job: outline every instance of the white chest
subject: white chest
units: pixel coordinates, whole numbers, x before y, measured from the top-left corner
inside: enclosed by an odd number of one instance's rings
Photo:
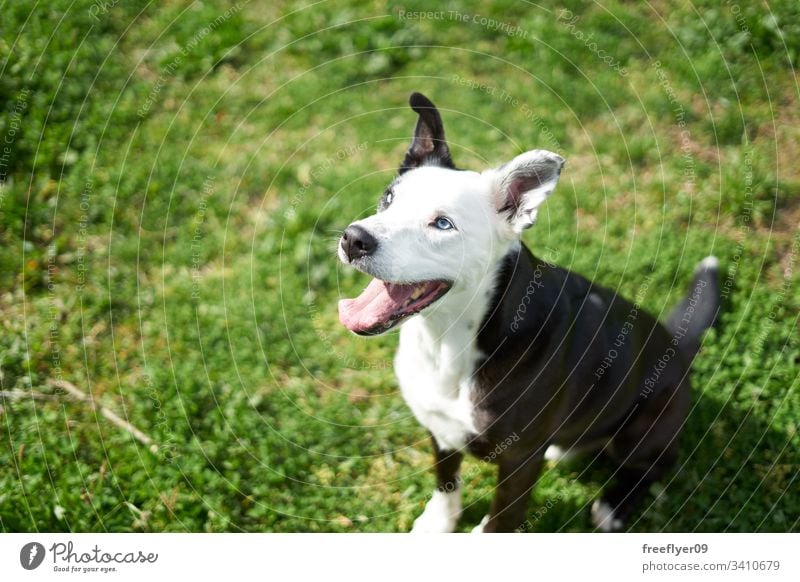
[[[431,432],[440,448],[444,450],[454,450],[464,448],[470,436],[476,433],[472,395],[472,376],[479,353],[475,346],[474,335],[466,327],[466,323],[454,323],[442,333],[432,331],[422,318],[416,318],[405,323],[401,331],[400,345],[395,360],[395,368],[404,398],[419,422]]]

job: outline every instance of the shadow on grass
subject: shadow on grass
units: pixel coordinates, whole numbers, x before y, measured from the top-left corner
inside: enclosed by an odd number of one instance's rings
[[[752,407],[746,409],[736,402],[695,392],[693,407],[682,436],[680,458],[673,471],[661,483],[654,485],[628,526],[629,531],[648,532],[792,532],[800,530],[800,498],[791,492],[797,485],[800,468],[800,452],[792,447],[792,434],[783,434],[770,427],[770,419],[760,417]],[[525,530],[532,532],[580,532],[593,530],[590,520],[591,499],[564,489],[553,491],[552,486],[546,491],[534,489]],[[611,467],[604,455],[592,454],[546,467],[544,477],[551,471],[573,483],[570,489],[582,486],[599,493],[612,476]],[[491,500],[489,495],[465,507],[460,530],[469,531],[468,524],[477,524],[488,511]]]

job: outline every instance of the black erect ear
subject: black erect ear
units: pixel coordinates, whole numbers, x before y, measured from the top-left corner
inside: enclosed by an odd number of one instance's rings
[[[446,142],[442,119],[435,105],[426,97],[417,92],[410,94],[409,103],[411,107],[419,116],[412,141],[398,172],[400,174],[423,165],[434,165],[447,168],[455,168]]]

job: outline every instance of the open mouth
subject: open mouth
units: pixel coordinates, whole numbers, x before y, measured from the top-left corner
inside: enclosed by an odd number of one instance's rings
[[[353,299],[343,299],[338,303],[340,321],[349,330],[360,335],[375,335],[383,333],[394,327],[404,319],[421,311],[435,302],[450,290],[452,284],[444,281],[430,281],[406,284],[390,283],[374,278],[360,295]]]

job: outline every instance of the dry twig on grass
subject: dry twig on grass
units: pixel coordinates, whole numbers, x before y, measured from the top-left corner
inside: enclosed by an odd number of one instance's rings
[[[127,432],[135,439],[148,447],[150,451],[154,453],[158,452],[158,447],[150,437],[106,407],[95,402],[93,396],[82,391],[70,382],[63,380],[49,380],[48,384],[54,387],[62,389],[74,399],[87,404],[94,410],[98,412],[113,424],[119,428]]]
[[[0,393],[0,400],[18,401],[26,399],[43,400],[57,400],[56,395],[47,394],[30,390],[31,391],[23,390],[2,390]]]

